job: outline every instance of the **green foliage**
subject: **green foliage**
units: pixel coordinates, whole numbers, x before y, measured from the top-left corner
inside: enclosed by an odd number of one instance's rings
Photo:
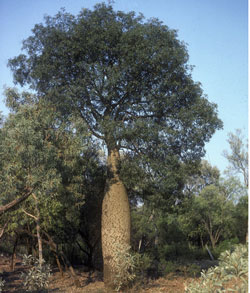
[[[163,272],[164,275],[171,273],[176,272],[176,271],[178,268],[179,267],[177,263],[172,261],[163,261],[162,260],[161,265]]]
[[[194,245],[189,245],[191,244],[184,240],[181,242],[173,242],[169,244],[165,244],[160,247],[159,248],[159,256],[161,260],[165,260],[166,259],[172,261],[180,260],[181,259],[186,260],[203,259],[207,258],[207,253],[205,250],[198,247]]]
[[[128,287],[135,280],[136,276],[136,268],[139,263],[137,254],[132,254],[130,251],[130,246],[128,245],[120,245],[116,244],[115,249],[114,257],[111,262],[111,267],[115,269],[113,273],[115,274],[114,281],[115,289],[116,291],[120,291],[120,289]]]
[[[90,198],[92,197],[101,201],[100,193],[103,192],[105,178],[104,173],[105,171],[100,162],[97,151],[98,147],[90,138],[83,123],[76,119],[72,119],[66,123],[62,121],[51,105],[23,100],[21,104],[17,103],[23,96],[13,89],[9,89],[7,98],[10,104],[14,104],[12,112],[6,120],[1,131],[3,135],[0,145],[0,153],[2,168],[0,174],[0,188],[1,194],[0,203],[6,203],[18,196],[24,188],[30,188],[38,199],[41,229],[53,236],[54,241],[58,244],[72,244],[72,240],[76,238],[78,229],[84,225],[82,219],[87,217],[86,208],[84,211],[85,197]],[[15,210],[1,218],[2,223],[8,222],[7,232],[21,235],[27,238],[27,233],[35,235],[35,229],[34,220],[26,215],[23,210],[33,215],[34,207],[34,201],[31,196]]]
[[[219,262],[219,266],[213,268],[209,268],[207,272],[203,271],[199,280],[200,281],[194,281],[185,288],[185,292],[195,293],[196,292],[204,293],[213,292],[241,292],[243,293],[248,291],[248,248],[244,245],[237,245],[233,251],[228,250],[224,252],[220,255]]]
[[[131,250],[130,246],[126,246],[116,245],[116,251],[115,258],[113,261],[118,267],[118,272],[116,269],[115,276],[115,281],[116,291],[133,286],[137,287],[142,285],[148,277],[148,273],[152,267],[153,263],[153,259],[147,253],[140,254]]]
[[[237,244],[239,244],[239,240],[236,236],[236,238],[228,239],[221,241],[212,251],[213,256],[217,259],[224,251],[229,250]]]
[[[41,265],[39,264],[39,260],[30,255],[25,255],[24,254],[22,263],[27,266],[31,266],[31,267],[27,272],[23,273],[21,273],[21,277],[23,280],[24,287],[30,292],[33,292],[37,290],[44,290],[48,287],[50,274],[51,272],[50,265],[44,263]]]
[[[152,263],[153,261],[151,256],[145,253],[141,254],[137,254],[138,260],[137,266],[138,274],[143,274],[143,276],[152,265]]]
[[[9,115],[2,129],[3,137],[1,141],[1,151],[0,155],[3,163],[3,168],[0,176],[1,188],[1,203],[5,203],[14,198],[26,189],[34,191],[39,190],[44,193],[52,193],[60,182],[60,178],[56,169],[56,165],[58,161],[58,151],[56,147],[53,143],[61,133],[52,129],[57,119],[56,114],[51,108],[40,105],[21,106],[17,113]]]
[[[205,187],[212,184],[217,185],[219,181],[220,177],[220,173],[218,168],[210,165],[206,160],[202,160],[196,173],[195,174],[191,174],[186,180],[184,193],[188,196],[195,194],[199,194]]]
[[[234,213],[233,215],[236,221],[236,225],[235,232],[236,230],[236,235],[242,243],[246,241],[246,236],[248,232],[248,195],[245,195],[240,198],[235,208]]]
[[[228,160],[230,164],[228,168],[227,167],[227,172],[229,175],[233,175],[237,174],[243,176],[243,181],[245,186],[248,187],[248,144],[247,140],[245,143],[245,138],[242,134],[241,130],[237,129],[234,134],[230,132],[228,135],[228,141],[230,148],[230,154],[226,151],[224,151],[224,155]]]
[[[66,120],[73,116],[79,117],[87,126],[92,136],[102,140],[109,150],[115,148],[136,158],[137,162],[146,172],[152,183],[148,198],[160,205],[163,199],[177,193],[183,185],[182,177],[184,165],[188,165],[187,171],[204,155],[204,146],[216,130],[222,128],[222,122],[218,119],[216,105],[208,101],[202,91],[200,84],[192,81],[191,68],[188,64],[188,55],[185,44],[178,40],[177,33],[156,19],[145,20],[142,15],[136,16],[134,12],[128,13],[114,11],[113,6],[102,3],[96,5],[93,10],[83,9],[76,17],[62,10],[53,17],[47,16],[42,24],[35,25],[31,36],[23,42],[23,54],[9,60],[9,65],[13,72],[15,82],[21,85],[27,84],[38,93],[39,99],[51,102]]]
[[[199,275],[200,275],[201,270],[200,266],[199,266],[195,264],[191,264],[187,266],[186,273],[188,276],[195,277]]]
[[[199,266],[195,264],[185,264],[180,262],[172,261],[161,261],[160,265],[163,276],[169,276],[173,275],[173,276],[177,274],[191,277],[194,277],[200,274],[201,269],[200,266]]]
[[[188,235],[191,239],[195,237],[205,238],[209,237],[211,245],[214,249],[218,241],[223,237],[232,237],[234,226],[234,221],[233,214],[234,206],[232,201],[228,200],[226,194],[222,191],[225,191],[218,185],[211,184],[205,187],[201,191],[199,195],[195,195],[191,198],[186,200],[183,207],[183,213],[180,218],[183,226],[189,234]]]
[[[179,40],[176,31],[170,29],[157,19],[145,20],[143,16],[132,13],[115,12],[110,5],[102,3],[95,6],[93,10],[83,9],[76,17],[63,10],[53,17],[47,16],[42,24],[35,25],[31,36],[23,42],[24,53],[10,60],[9,65],[13,72],[15,82],[21,86],[28,85],[36,94],[25,92],[19,93],[14,89],[6,89],[6,102],[12,113],[1,125],[0,162],[0,206],[17,197],[27,187],[33,190],[38,198],[41,221],[42,237],[46,238],[45,232],[53,236],[53,242],[72,260],[86,258],[89,265],[97,247],[100,247],[101,207],[107,170],[105,156],[101,161],[99,142],[107,149],[117,148],[121,152],[120,177],[128,190],[130,201],[135,207],[132,212],[132,246],[134,250],[143,253],[140,257],[131,253],[128,247],[118,247],[115,260],[120,271],[116,273],[117,290],[135,280],[137,274],[142,274],[160,262],[167,272],[175,269],[174,258],[203,258],[205,252],[200,247],[210,240],[215,247],[222,239],[234,237],[242,218],[247,223],[246,201],[240,200],[235,209],[235,189],[239,199],[242,189],[235,181],[229,186],[228,182],[221,183],[218,169],[203,161],[198,171],[199,160],[204,154],[204,147],[216,130],[222,128],[222,122],[218,119],[216,105],[208,101],[202,91],[200,84],[193,81],[185,44]],[[22,209],[30,213],[34,210],[34,202],[30,199],[1,221],[9,220],[8,233],[14,233],[24,230],[34,234],[34,221],[24,215]],[[218,251],[226,248],[222,244]],[[244,230],[239,238],[243,239]],[[144,205],[138,207],[138,202]]]

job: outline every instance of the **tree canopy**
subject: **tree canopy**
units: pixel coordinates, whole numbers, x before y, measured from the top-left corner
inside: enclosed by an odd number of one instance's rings
[[[23,42],[23,49],[26,53],[9,60],[9,65],[13,72],[15,82],[21,85],[27,84],[34,90],[38,92],[39,97],[52,101],[67,116],[77,113],[87,124],[93,135],[104,140],[109,148],[114,146],[136,152],[147,152],[153,156],[157,149],[157,158],[176,155],[183,160],[194,160],[204,155],[204,145],[210,138],[216,129],[221,128],[222,122],[217,118],[216,105],[208,101],[202,92],[200,84],[192,81],[191,68],[188,64],[188,54],[184,43],[178,40],[176,31],[169,28],[156,19],[145,20],[142,15],[137,16],[133,13],[115,12],[110,5],[102,4],[97,4],[93,11],[84,8],[76,17],[62,10],[55,17],[45,16],[45,23],[36,25],[32,31],[32,36]]]

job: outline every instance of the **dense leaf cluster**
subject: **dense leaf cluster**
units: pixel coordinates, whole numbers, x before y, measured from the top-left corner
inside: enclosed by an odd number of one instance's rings
[[[40,99],[51,100],[66,116],[76,112],[84,121],[93,135],[104,140],[109,148],[116,147],[146,154],[153,159],[167,160],[174,156],[186,160],[197,160],[204,154],[204,143],[208,141],[215,130],[221,127],[221,121],[217,118],[216,105],[209,102],[203,94],[200,84],[193,81],[188,63],[188,55],[185,45],[177,39],[177,33],[156,19],[145,21],[142,15],[138,16],[132,13],[115,12],[111,6],[103,4],[98,4],[93,11],[84,8],[76,17],[63,11],[59,12],[55,17],[45,17],[45,24],[39,24],[34,27],[32,36],[23,42],[23,49],[26,53],[10,60],[9,64],[14,74],[14,80],[21,85],[28,84],[32,89],[37,91]]]

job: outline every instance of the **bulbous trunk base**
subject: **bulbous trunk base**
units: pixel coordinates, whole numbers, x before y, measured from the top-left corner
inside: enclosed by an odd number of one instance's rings
[[[126,246],[130,244],[130,213],[129,202],[127,194],[125,187],[123,183],[119,178],[116,172],[113,177],[107,180],[106,186],[106,190],[102,205],[102,248],[104,267],[104,279],[105,287],[110,289],[110,291],[115,288],[115,276],[119,269],[119,267],[116,261],[117,248]],[[116,164],[116,161],[111,164]]]

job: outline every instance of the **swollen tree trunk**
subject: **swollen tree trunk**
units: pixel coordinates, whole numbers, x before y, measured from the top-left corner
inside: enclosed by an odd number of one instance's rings
[[[118,249],[122,248],[130,244],[130,213],[128,197],[125,187],[122,181],[120,180],[118,172],[118,166],[120,158],[119,155],[119,151],[115,148],[108,150],[108,169],[109,175],[106,184],[105,194],[102,205],[102,248],[104,267],[104,282],[106,288],[114,289],[114,284],[115,276],[119,269],[119,266],[114,259]]]

